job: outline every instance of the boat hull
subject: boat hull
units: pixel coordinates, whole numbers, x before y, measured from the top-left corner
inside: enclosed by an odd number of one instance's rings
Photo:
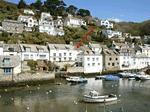
[[[117,99],[117,97],[112,97],[114,98],[106,98],[108,99],[100,98],[84,98],[84,101],[90,103],[102,103],[107,102],[116,101]]]

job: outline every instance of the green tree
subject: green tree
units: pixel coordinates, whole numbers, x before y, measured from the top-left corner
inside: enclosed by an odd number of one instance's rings
[[[25,1],[21,0],[20,1],[18,4],[18,7],[19,9],[27,7],[26,6],[26,5]]]
[[[80,17],[91,16],[90,11],[88,10],[83,9],[79,9],[77,13],[77,15],[82,16]]]
[[[29,61],[28,60],[27,65],[30,66],[31,70],[36,70],[36,68],[37,62],[35,61]]]
[[[78,12],[77,11],[78,8],[72,5],[70,5],[66,10],[66,12],[70,13],[70,14],[74,15]]]
[[[40,10],[42,5],[42,4],[41,0],[37,0],[34,4],[35,9]]]

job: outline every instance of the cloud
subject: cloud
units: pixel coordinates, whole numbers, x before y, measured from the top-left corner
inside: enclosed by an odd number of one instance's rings
[[[125,15],[120,15],[123,17]]]

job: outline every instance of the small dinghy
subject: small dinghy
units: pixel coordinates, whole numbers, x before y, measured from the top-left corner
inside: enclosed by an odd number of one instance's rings
[[[84,100],[85,102],[96,103],[102,103],[106,102],[115,101],[117,100],[117,96],[113,94],[107,95],[99,95],[99,93],[98,92],[94,90],[95,91],[90,91],[89,95],[84,95]]]

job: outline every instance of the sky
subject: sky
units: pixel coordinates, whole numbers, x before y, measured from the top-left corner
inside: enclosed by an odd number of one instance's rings
[[[149,3],[150,5],[150,0],[116,0],[63,0],[66,4],[68,8],[69,5],[73,5],[75,6],[79,9],[88,9],[91,13],[92,17],[98,17],[100,19],[117,19],[122,20],[128,22],[128,21],[135,22],[142,22],[150,19],[150,8]],[[28,4],[30,4],[35,2],[38,0],[23,0]],[[17,3],[21,0],[4,0],[7,1],[15,3]],[[43,1],[45,0],[41,0]]]

